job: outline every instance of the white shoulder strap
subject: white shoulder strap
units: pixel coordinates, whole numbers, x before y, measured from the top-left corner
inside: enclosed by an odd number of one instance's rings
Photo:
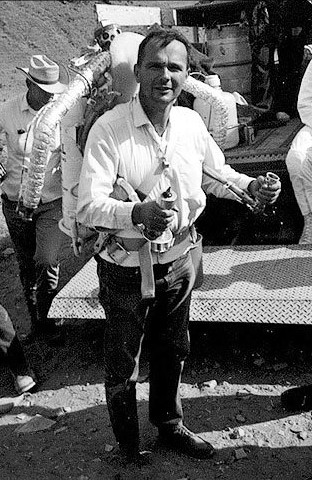
[[[162,153],[162,158],[157,159],[163,162],[158,161],[154,168],[148,173],[139,186],[136,190],[141,200],[147,197],[152,190],[156,186],[162,175],[167,174],[172,171],[172,160],[174,153],[178,136],[178,131],[173,128],[170,134],[170,141],[168,145],[167,151]]]

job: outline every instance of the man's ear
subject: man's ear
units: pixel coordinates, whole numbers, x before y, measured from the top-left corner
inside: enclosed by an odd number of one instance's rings
[[[140,76],[139,72],[140,70],[137,64],[135,64],[134,67],[134,73],[137,83],[140,83]]]

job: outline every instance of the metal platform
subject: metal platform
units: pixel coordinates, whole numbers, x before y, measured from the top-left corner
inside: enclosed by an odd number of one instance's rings
[[[298,132],[303,126],[303,125],[298,117],[292,119],[284,126],[261,129],[257,132],[254,143],[249,145],[239,145],[239,146],[225,151],[226,162],[230,164],[235,168],[242,164],[255,162],[260,163],[266,163],[270,162],[274,169],[274,163],[284,161],[289,150],[292,140]]]
[[[308,325],[312,323],[312,247],[304,245],[262,246],[206,247],[203,255],[204,281],[201,288],[193,292],[191,306],[191,321],[288,324],[304,324]],[[65,286],[54,299],[49,314],[49,318],[64,319],[105,319],[105,313],[98,301],[98,281],[96,273],[96,261],[92,258]]]

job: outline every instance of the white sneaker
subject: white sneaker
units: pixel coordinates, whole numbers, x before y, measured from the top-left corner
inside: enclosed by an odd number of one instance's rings
[[[16,375],[18,376],[14,376],[14,385],[15,389],[19,395],[20,395],[29,391],[35,387],[36,383],[33,377],[29,375]]]

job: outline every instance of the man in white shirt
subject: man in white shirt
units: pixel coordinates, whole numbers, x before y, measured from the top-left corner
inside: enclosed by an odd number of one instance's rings
[[[265,202],[274,202],[279,194],[280,184],[271,189],[263,186],[263,176],[256,179],[238,173],[225,164],[223,154],[209,134],[199,115],[190,109],[173,106],[189,73],[189,44],[176,30],[151,32],[140,44],[135,74],[140,87],[138,96],[126,104],[119,105],[99,118],[91,129],[87,140],[79,187],[77,217],[82,224],[109,233],[97,258],[100,287],[100,299],[106,314],[104,350],[106,398],[112,426],[122,454],[130,461],[139,459],[139,431],[136,401],[136,385],[142,341],[145,336],[150,352],[150,391],[149,412],[150,420],[158,429],[161,440],[168,446],[199,458],[210,458],[215,450],[208,442],[184,426],[179,387],[184,361],[189,352],[188,326],[190,298],[196,275],[190,250],[199,248],[194,233],[194,222],[205,206],[207,192],[220,196],[233,197],[218,182],[203,174],[203,165],[208,166]],[[121,190],[127,191],[128,198],[122,198]]]
[[[289,175],[297,203],[304,220],[303,230],[299,239],[300,244],[312,244],[312,86],[311,82],[312,72],[312,63],[310,62],[305,71],[300,87],[297,105],[300,119],[304,125],[295,136],[292,142],[286,158],[286,164]]]
[[[17,212],[17,207],[21,199],[21,188],[23,177],[26,174],[32,149],[36,114],[51,100],[55,94],[60,94],[67,89],[68,78],[62,74],[58,65],[44,55],[33,55],[30,60],[30,68],[19,68],[26,77],[27,92],[19,95],[3,103],[0,107],[0,133],[5,133],[8,155],[6,166],[7,174],[1,186],[2,207],[10,235],[14,245],[19,266],[21,280],[30,316],[32,329],[30,339],[42,334],[46,336],[54,336],[55,325],[48,321],[47,315],[58,285],[59,275],[59,253],[64,237],[57,224],[62,217],[61,151],[60,126],[55,131],[55,136],[51,141],[53,146],[49,155],[40,201],[31,221],[25,221]]]

